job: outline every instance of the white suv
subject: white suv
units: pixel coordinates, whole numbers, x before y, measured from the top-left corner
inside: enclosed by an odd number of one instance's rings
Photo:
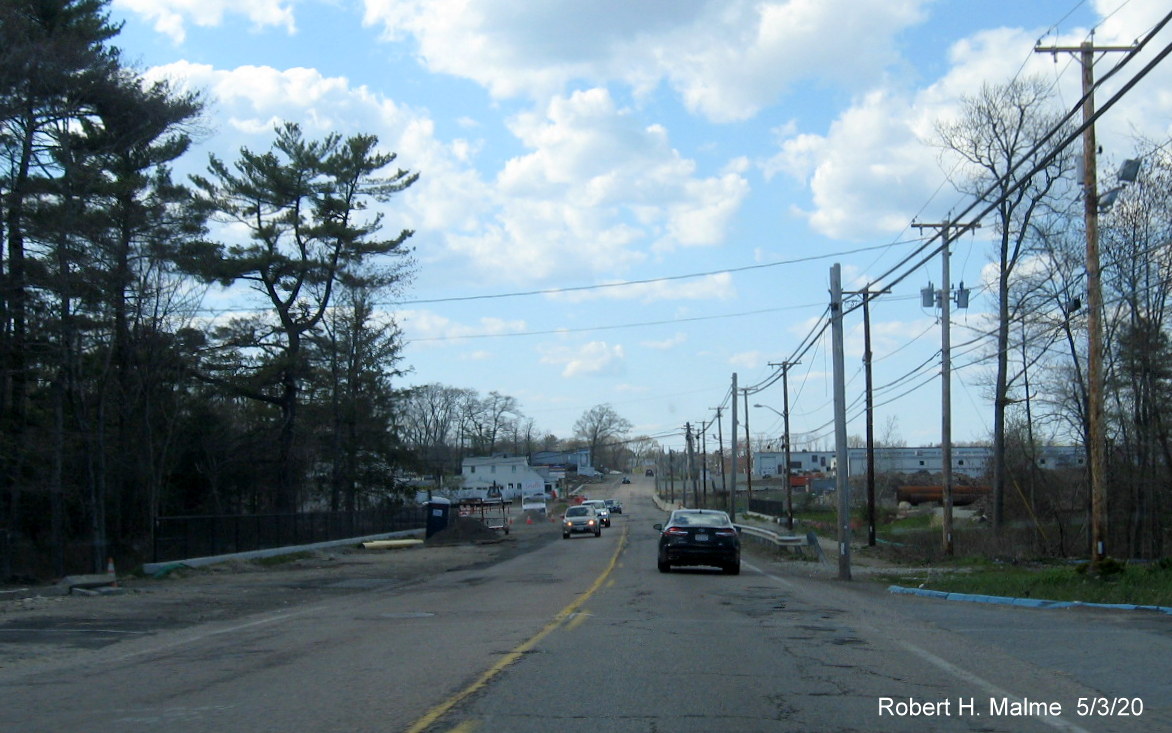
[[[581,503],[584,506],[588,506],[593,508],[598,516],[603,527],[611,527],[611,518],[609,509],[603,500],[588,500]]]

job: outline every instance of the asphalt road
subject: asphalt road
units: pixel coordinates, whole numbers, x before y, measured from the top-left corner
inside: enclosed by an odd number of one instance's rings
[[[441,565],[408,573],[391,566],[328,564],[289,575],[231,575],[199,585],[201,614],[185,615],[180,601],[150,604],[151,594],[101,600],[90,631],[135,631],[83,645],[85,613],[55,611],[56,624],[41,624],[39,658],[0,653],[0,731],[67,731],[476,731],[1172,731],[1172,617],[1146,613],[1038,610],[975,605],[888,594],[879,583],[834,581],[831,568],[746,554],[741,576],[703,569],[657,572],[653,524],[663,517],[649,502],[650,482],[639,476],[632,485],[599,490],[596,499],[617,495],[628,509],[600,539],[586,534],[563,541],[554,523],[516,524],[508,544],[447,551]],[[0,617],[0,645],[20,644],[20,625],[35,617]],[[246,606],[236,603],[251,588],[262,588]],[[1080,700],[1096,714],[1079,715]]]

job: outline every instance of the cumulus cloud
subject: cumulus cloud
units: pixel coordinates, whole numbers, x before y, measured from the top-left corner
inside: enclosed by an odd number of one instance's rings
[[[510,120],[510,130],[530,152],[509,159],[495,179],[494,211],[481,230],[449,237],[451,249],[470,258],[480,270],[499,278],[517,282],[548,278],[556,274],[618,271],[646,260],[645,242],[660,250],[722,244],[730,219],[749,192],[748,181],[734,171],[707,178],[696,175],[696,165],[673,148],[663,127],[642,125],[629,111],[618,107],[606,89],[588,89],[553,98],[542,112],[521,113]]]
[[[691,110],[715,121],[746,120],[797,82],[809,79],[861,88],[879,78],[884,68],[898,57],[895,38],[901,30],[922,20],[925,0],[735,0],[598,0],[587,4],[572,0],[366,0],[365,23],[382,27],[387,39],[415,38],[421,60],[432,71],[473,79],[499,98],[526,96],[542,100],[574,81],[620,80],[640,94],[667,82]]]
[[[1055,106],[1064,107],[1080,97],[1077,63],[1055,65],[1049,55],[1033,53],[1039,29],[1003,28],[981,31],[958,41],[949,49],[949,71],[936,81],[920,89],[901,89],[884,83],[862,95],[821,134],[798,131],[792,124],[778,129],[778,154],[759,163],[765,176],[787,175],[809,186],[811,205],[792,212],[807,219],[814,231],[836,238],[860,239],[900,232],[926,208],[932,212],[947,211],[962,200],[947,181],[953,164],[934,144],[936,122],[955,118],[962,97],[974,94],[984,84],[1002,84],[1017,76],[1034,74],[1055,80]],[[1172,70],[1159,68],[1097,124],[1100,143],[1127,151],[1136,133],[1160,139],[1172,132],[1172,93]],[[1113,15],[1096,33],[1096,43],[1128,45],[1166,11],[1161,3],[1146,0],[1128,5],[1126,13]],[[1047,38],[1042,45],[1077,45],[1087,32],[1077,28],[1061,38]]]
[[[409,343],[445,342],[492,335],[499,335],[526,331],[527,325],[523,319],[510,320],[492,317],[483,317],[472,323],[461,323],[441,314],[428,310],[399,310],[393,314],[396,322],[402,329]],[[486,352],[474,352],[480,354]]]
[[[242,15],[258,28],[272,26],[284,27],[289,34],[296,31],[292,3],[284,0],[113,0],[114,7],[124,9],[139,15],[152,23],[155,30],[168,36],[177,44],[185,41],[188,22],[203,27],[216,27],[225,22],[225,16]]]
[[[658,341],[644,341],[640,344],[647,348],[658,350],[668,350],[687,342],[687,337],[685,333],[677,333],[671,338]]]
[[[581,346],[574,347],[562,345],[542,348],[541,363],[563,366],[562,376],[568,378],[579,376],[615,376],[625,372],[625,353],[622,345],[612,345],[602,341],[593,341]]]
[[[742,161],[733,161],[725,172],[709,177],[697,176],[695,163],[681,156],[671,145],[664,128],[646,125],[616,104],[605,89],[586,90],[552,100],[544,111],[518,114],[508,124],[527,151],[506,161],[493,178],[486,178],[476,167],[482,139],[439,140],[431,116],[340,77],[325,76],[315,69],[247,66],[226,70],[184,61],[150,69],[148,78],[166,78],[208,92],[218,119],[227,120],[211,141],[216,151],[234,151],[243,146],[262,151],[271,143],[273,127],[283,120],[298,120],[309,137],[377,131],[383,148],[400,154],[395,164],[422,173],[420,180],[388,205],[386,224],[416,229],[414,244],[424,243],[422,258],[429,264],[442,261],[508,284],[531,283],[568,274],[621,272],[647,259],[649,251],[722,244],[728,224],[749,192]],[[717,278],[706,282],[645,287],[638,296],[646,300],[680,297],[729,297],[731,282]]]

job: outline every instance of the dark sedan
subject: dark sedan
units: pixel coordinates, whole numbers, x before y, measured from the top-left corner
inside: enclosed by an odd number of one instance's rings
[[[697,509],[680,509],[672,512],[667,523],[653,525],[661,533],[658,545],[658,570],[668,573],[673,566],[715,566],[730,574],[738,574],[740,570],[740,546],[739,533],[725,512],[717,510]]]

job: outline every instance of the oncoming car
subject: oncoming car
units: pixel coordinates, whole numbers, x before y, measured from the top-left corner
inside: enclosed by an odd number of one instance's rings
[[[611,527],[611,518],[610,511],[604,500],[587,500],[582,503],[582,506],[588,506],[593,508],[598,516],[602,526],[607,527]]]
[[[730,574],[738,574],[740,570],[740,535],[725,511],[701,509],[680,509],[672,512],[666,524],[653,525],[660,533],[657,564],[660,572],[669,572],[673,566],[715,566]]]
[[[562,523],[563,538],[568,539],[573,533],[592,533],[598,538],[601,534],[602,524],[593,508],[585,505],[579,505],[567,508]]]

